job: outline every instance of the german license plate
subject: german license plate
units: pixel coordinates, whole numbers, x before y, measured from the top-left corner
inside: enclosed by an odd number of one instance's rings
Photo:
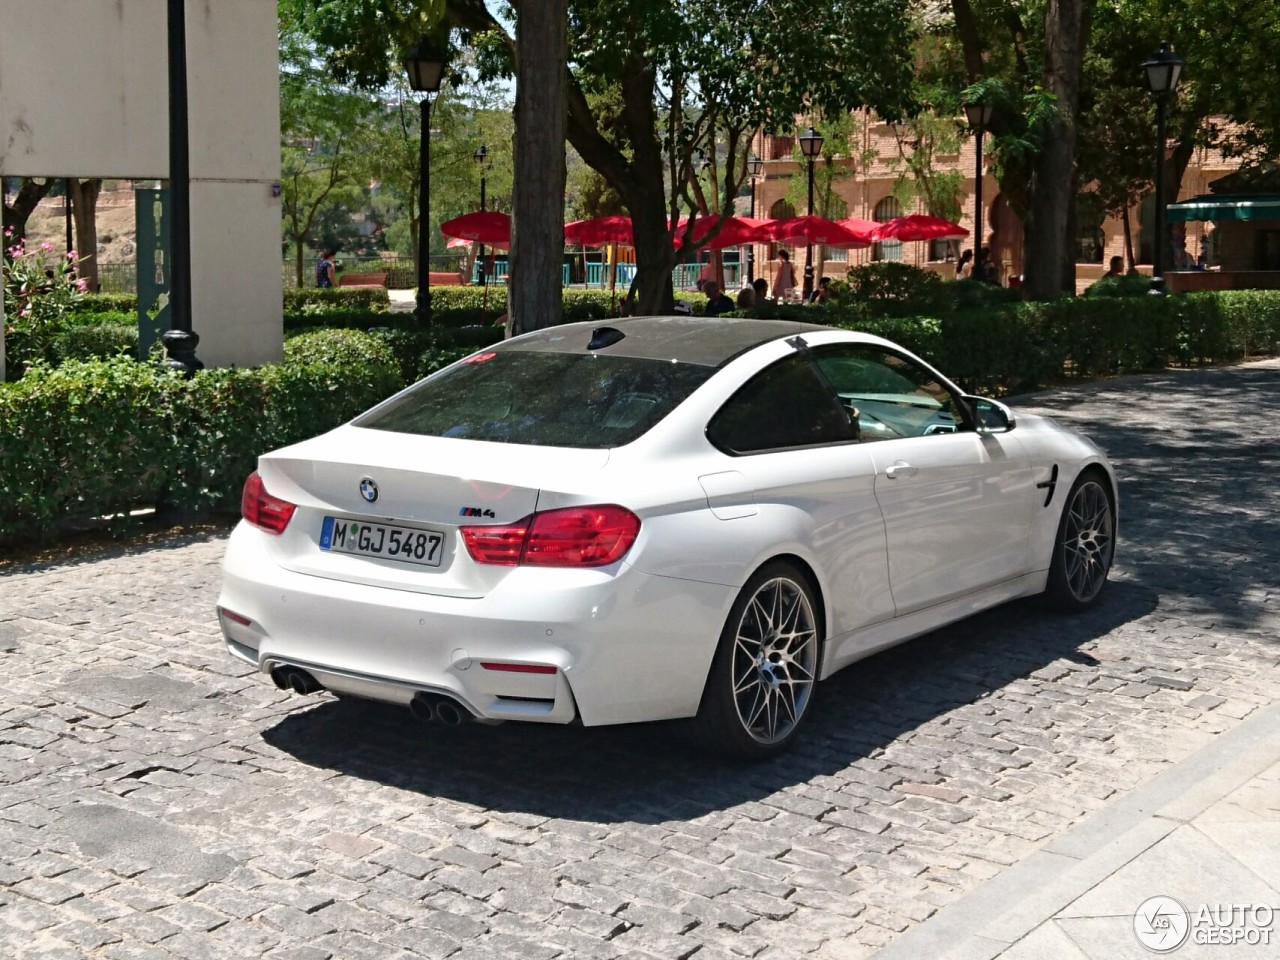
[[[319,544],[322,550],[356,555],[382,558],[428,566],[441,565],[445,535],[437,531],[329,517],[324,517]]]

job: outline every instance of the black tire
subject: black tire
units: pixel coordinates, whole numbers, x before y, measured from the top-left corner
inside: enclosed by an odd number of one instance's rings
[[[1099,470],[1091,469],[1081,474],[1070,488],[1056,533],[1045,595],[1051,605],[1063,611],[1079,611],[1092,606],[1103,593],[1114,555],[1116,520],[1115,500],[1108,477]]]
[[[743,587],[728,616],[711,666],[698,713],[692,723],[694,735],[707,749],[738,759],[759,760],[779,754],[791,745],[808,713],[821,665],[822,636],[815,593],[806,576],[792,563],[774,560],[757,571]]]

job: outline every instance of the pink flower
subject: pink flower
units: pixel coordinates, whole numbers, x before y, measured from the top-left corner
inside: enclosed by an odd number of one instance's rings
[[[48,242],[43,242],[41,245],[41,250],[46,253],[51,252],[55,249],[52,244]]]
[[[76,250],[69,250],[66,255],[67,260],[73,261],[77,258],[78,254]]]
[[[75,284],[78,291],[82,293],[87,292],[89,287],[89,280],[82,278],[77,280]]]

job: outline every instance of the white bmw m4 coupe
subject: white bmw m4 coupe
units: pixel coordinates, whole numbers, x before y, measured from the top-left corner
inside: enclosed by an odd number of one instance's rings
[[[244,486],[242,520],[228,541],[218,613],[229,651],[298,693],[329,692],[398,703],[437,723],[514,720],[595,725],[689,717],[695,734],[721,752],[755,759],[783,751],[800,732],[817,682],[865,656],[1007,600],[1043,593],[1057,606],[1077,610],[1096,602],[1107,581],[1117,530],[1117,487],[1110,464],[1095,444],[1042,417],[1018,416],[997,401],[969,396],[913,354],[873,335],[782,321],[684,316],[558,326],[513,339],[456,362],[329,433],[263,456]]]

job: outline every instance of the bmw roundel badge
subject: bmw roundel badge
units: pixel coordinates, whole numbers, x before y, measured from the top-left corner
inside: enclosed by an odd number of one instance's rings
[[[377,501],[379,494],[379,488],[373,479],[365,476],[360,482],[359,488],[361,496],[369,503],[373,503]]]

